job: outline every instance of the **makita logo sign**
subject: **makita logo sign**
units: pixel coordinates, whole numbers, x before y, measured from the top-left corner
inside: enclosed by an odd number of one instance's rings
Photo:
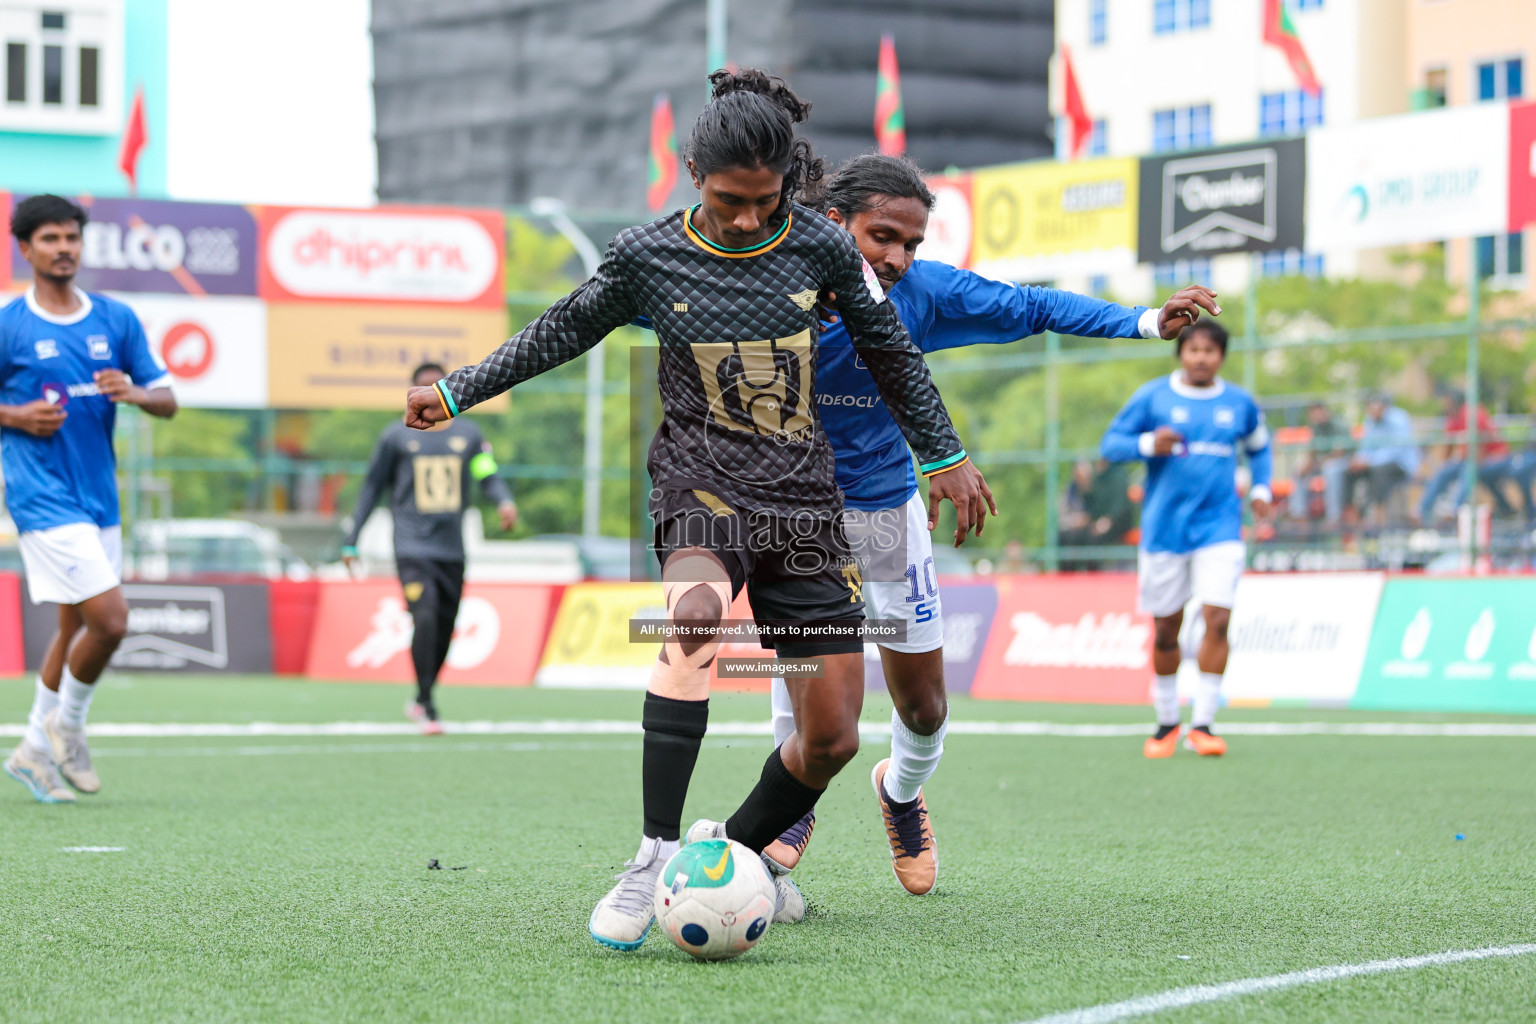
[[[1097,615],[1086,611],[1076,622],[1060,623],[1051,621],[1032,611],[1014,613],[1008,622],[1014,634],[1004,655],[1004,665],[1020,667],[1049,667],[1139,669],[1147,666],[1152,627],[1125,612]]]
[[[413,301],[460,302],[477,298],[493,283],[499,266],[498,242],[484,225],[469,217],[456,215],[302,210],[285,214],[272,226],[266,246],[269,267],[274,280],[293,295],[311,298],[372,298]]]

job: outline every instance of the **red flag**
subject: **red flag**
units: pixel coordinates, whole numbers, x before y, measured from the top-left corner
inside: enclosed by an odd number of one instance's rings
[[[136,193],[136,169],[139,156],[148,142],[142,86],[136,92],[129,119],[122,138],[118,162],[118,166],[128,179],[130,193]]]
[[[1282,0],[1264,0],[1263,41],[1280,49],[1285,56],[1302,89],[1313,96],[1321,95],[1322,88]]]
[[[1071,129],[1069,151],[1069,159],[1076,159],[1081,156],[1093,129],[1093,122],[1085,106],[1067,46],[1063,43],[1061,47],[1064,78],[1065,114],[1069,121]]]
[[[647,201],[649,210],[660,211],[667,202],[677,182],[678,162],[674,120],[669,98],[665,93],[658,93],[654,100],[651,122]]]
[[[897,58],[892,35],[884,34],[881,39],[878,60],[876,105],[874,126],[878,149],[882,155],[897,156],[904,154],[906,146],[906,137]]]

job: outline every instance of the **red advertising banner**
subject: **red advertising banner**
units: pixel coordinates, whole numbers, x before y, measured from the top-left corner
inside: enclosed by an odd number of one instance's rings
[[[312,679],[405,682],[414,679],[408,652],[414,628],[398,583],[390,579],[353,582],[328,581],[321,584],[318,608],[305,674]],[[523,686],[532,683],[560,587],[547,585],[467,584],[442,680],[445,684]]]
[[[1509,228],[1510,233],[1521,231],[1525,226],[1536,222],[1536,101],[1510,105]]]
[[[21,577],[12,573],[0,573],[0,677],[18,675],[24,671],[24,650],[21,605]]]
[[[423,207],[384,207],[365,209],[326,209],[267,207],[260,211],[260,267],[258,291],[268,301],[391,303],[501,309],[504,305],[503,257],[505,224],[501,212],[485,210]]]
[[[1130,574],[1011,576],[997,578],[998,607],[971,694],[978,698],[1090,703],[1146,703],[1149,696],[1152,619],[1136,612],[1136,578]]]
[[[925,237],[918,254],[920,258],[948,263],[963,270],[970,267],[974,229],[971,178],[968,173],[951,176],[936,176],[925,180],[935,197],[935,205],[931,212]]]

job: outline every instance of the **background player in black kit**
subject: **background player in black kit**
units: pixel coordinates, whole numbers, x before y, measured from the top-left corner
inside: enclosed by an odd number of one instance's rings
[[[654,668],[643,711],[643,833],[640,850],[593,913],[588,926],[595,941],[617,949],[638,949],[653,921],[652,895],[659,870],[679,845],[683,804],[708,719],[709,666],[721,641],[717,631],[735,593],[745,584],[758,622],[818,623],[862,619],[861,581],[841,530],[842,496],[835,483],[831,448],[816,417],[814,394],[818,295],[833,291],[853,341],[928,477],[931,497],[954,500],[962,538],[974,522],[979,532],[991,496],[965,454],[921,356],[846,230],[792,200],[821,167],[793,128],[810,109],[778,79],[751,70],[712,74],[713,96],[694,126],[686,155],[701,204],[618,234],[593,277],[485,359],[409,394],[406,424],[423,429],[583,353],[616,328],[643,315],[657,332],[663,421],[650,448],[651,502],[669,621],[694,629],[690,639],[668,640]],[[825,677],[791,682],[798,731],[769,756],[756,787],[728,822],[699,824],[759,851],[805,813],[858,749],[857,719],[864,691],[861,638],[777,641],[779,658],[823,657]],[[799,896],[785,878],[780,910]]]
[[[358,535],[381,497],[387,499],[393,520],[393,543],[397,571],[414,626],[411,653],[417,684],[416,697],[406,703],[406,714],[429,735],[443,732],[432,694],[451,642],[462,593],[466,559],[463,540],[463,513],[471,505],[473,484],[478,480],[485,498],[496,503],[502,531],[510,531],[516,524],[517,510],[506,482],[497,476],[497,464],[476,423],[461,418],[418,433],[397,422],[384,429],[374,451],[342,553],[350,570],[356,565]],[[447,372],[441,365],[427,362],[413,371],[413,385],[429,386]]]

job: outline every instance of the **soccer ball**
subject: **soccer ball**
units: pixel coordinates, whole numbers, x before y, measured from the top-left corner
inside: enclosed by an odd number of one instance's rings
[[[669,859],[658,879],[655,894],[655,915],[664,932],[679,948],[701,960],[721,960],[735,957],[753,947],[765,935],[775,911],[776,887],[759,856],[740,843],[724,839],[711,839],[687,844]]]

